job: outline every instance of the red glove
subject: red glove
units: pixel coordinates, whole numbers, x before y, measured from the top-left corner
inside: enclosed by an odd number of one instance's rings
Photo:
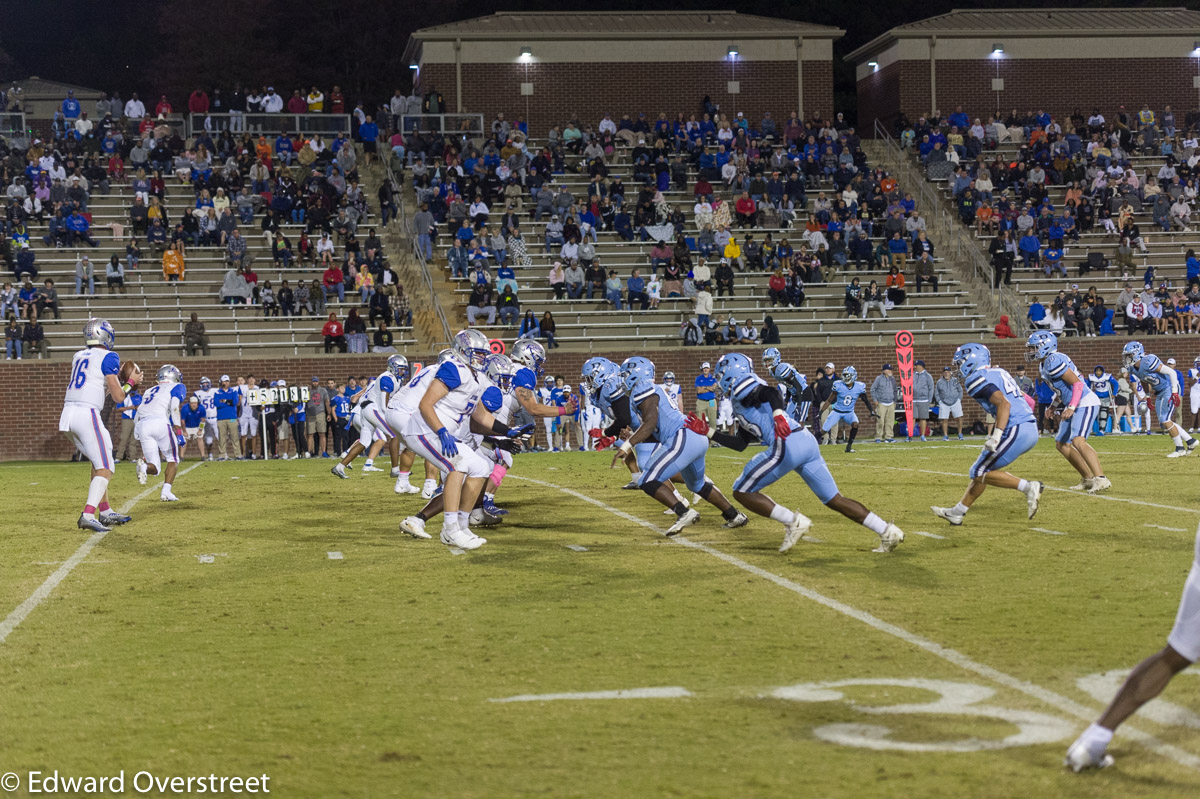
[[[780,438],[785,438],[789,436],[791,432],[790,422],[786,415],[783,411],[775,411],[773,414],[774,424],[776,436]]]
[[[600,439],[604,438],[603,431],[599,428],[592,428],[588,430],[588,435],[593,439]]]
[[[708,437],[709,431],[709,427],[706,417],[700,417],[693,413],[689,413],[686,418],[685,423],[686,428],[703,436]]]
[[[1171,396],[1171,400],[1174,408],[1178,408],[1181,407],[1181,395],[1178,393],[1173,393]]]
[[[600,451],[611,447],[616,440],[616,436],[604,436],[602,435],[598,437],[596,444],[596,450]]]

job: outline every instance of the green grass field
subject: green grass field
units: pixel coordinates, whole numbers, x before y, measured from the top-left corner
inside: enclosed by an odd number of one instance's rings
[[[1166,460],[1169,442],[1159,436],[1094,440],[1115,488],[1104,498],[1051,490],[1031,523],[1020,494],[990,490],[958,529],[932,517],[927,506],[957,501],[978,444],[858,445],[859,453],[824,450],[840,489],[903,527],[908,541],[892,555],[872,554],[875,536],[819,506],[798,478],[777,485],[771,496],[814,517],[813,537],[780,556],[781,525],[755,516],[748,527],[725,531],[710,511],[677,542],[662,537],[669,519],[641,492],[620,491],[627,474],[608,470],[608,454],[522,455],[497,500],[513,512],[480,551],[456,555],[435,540],[418,542],[396,532],[399,520],[423,501],[394,495],[387,473],[336,480],[325,461],[205,464],[176,480],[180,504],[161,504],[155,489],[132,508],[133,522],[105,536],[15,628],[0,628],[0,772],[98,776],[147,770],[158,776],[270,776],[271,794],[290,797],[1195,797],[1200,787],[1200,680],[1184,673],[1162,698],[1182,707],[1175,718],[1136,716],[1130,726],[1154,737],[1147,745],[1119,732],[1112,770],[1076,776],[1060,766],[1068,742],[1098,711],[1115,678],[1086,677],[1132,666],[1165,643],[1189,566],[1200,511],[1199,457]],[[87,539],[75,526],[87,470],[77,464],[0,465],[0,619],[25,602]],[[1075,474],[1045,438],[1013,471],[1061,489],[1075,482]],[[727,491],[745,458],[720,449],[709,451],[709,474]],[[495,702],[511,696],[675,688],[634,696]],[[118,508],[139,494],[132,467],[121,465],[111,493]]]

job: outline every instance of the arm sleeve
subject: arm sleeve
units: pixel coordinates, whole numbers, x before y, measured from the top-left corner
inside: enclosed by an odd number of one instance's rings
[[[461,384],[458,368],[449,361],[440,365],[436,374],[436,378],[445,384],[452,391]]]
[[[970,391],[971,396],[975,399],[981,401],[989,401],[993,394],[998,392],[1003,393],[995,384],[988,381],[983,381],[973,387]]]
[[[104,357],[102,361],[102,373],[105,375],[115,375],[119,374],[120,368],[120,359],[116,352],[108,352]]]
[[[749,433],[739,427],[735,433],[730,434],[718,432],[714,433],[711,440],[722,446],[739,452],[744,451],[753,440]]]
[[[771,407],[772,411],[779,410],[784,410],[785,406],[782,395],[776,388],[765,385],[758,385],[739,400],[745,405],[756,405],[767,404]]]
[[[623,429],[631,426],[630,400],[628,395],[622,395],[611,403],[611,407],[614,417],[614,422],[604,430],[604,435],[609,436],[616,435]]]

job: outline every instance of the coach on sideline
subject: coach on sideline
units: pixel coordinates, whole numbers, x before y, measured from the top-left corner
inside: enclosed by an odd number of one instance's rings
[[[215,395],[214,399],[219,437],[216,443],[219,459],[223,461],[241,457],[241,443],[238,423],[239,405],[242,398],[242,392],[231,385],[229,375],[221,375],[220,386]]]
[[[876,444],[882,441],[889,443],[894,442],[895,412],[895,407],[897,396],[897,384],[890,364],[884,364],[880,373],[871,384],[870,395],[877,408],[877,423],[875,440]]]
[[[717,381],[711,373],[711,364],[704,361],[701,365],[701,374],[696,377],[694,383],[696,391],[696,415],[706,417],[710,426],[715,428],[717,415],[717,405],[714,387]]]

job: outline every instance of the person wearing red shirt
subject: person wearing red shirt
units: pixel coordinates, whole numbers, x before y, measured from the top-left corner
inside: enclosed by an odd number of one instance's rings
[[[208,96],[203,90],[198,88],[190,96],[188,102],[188,108],[190,113],[195,114],[205,114],[209,111],[210,105],[210,101]]]
[[[340,114],[344,113],[344,97],[339,86],[335,85],[332,90],[329,96],[330,113],[336,114]]]
[[[327,302],[331,294],[336,294],[339,302],[343,302],[345,294],[345,277],[340,267],[332,264],[323,274],[322,281]]]
[[[303,114],[308,112],[308,106],[306,101],[299,90],[295,90],[291,98],[289,98],[287,105],[287,109],[289,113],[298,114]]]
[[[165,95],[161,95],[158,103],[155,109],[155,115],[165,115],[173,113],[173,109]]]
[[[324,338],[324,349],[325,353],[330,353],[335,345],[341,353],[347,353],[347,344],[342,323],[338,321],[336,313],[330,312],[328,319],[321,330]]]
[[[1007,315],[1002,315],[998,324],[994,325],[994,333],[996,337],[1001,339],[1010,338],[1017,338],[1012,329]]]
[[[702,176],[697,182],[694,189],[694,194],[696,198],[705,197],[711,197],[714,193],[711,183],[704,178]]]
[[[747,192],[742,192],[735,205],[735,209],[738,220],[739,227],[743,228],[756,226],[756,213],[757,209],[754,200],[750,198]]]
[[[772,308],[781,303],[786,308],[789,304],[787,290],[787,281],[783,274],[782,269],[777,268],[774,272],[769,280],[769,295],[771,299]]]

